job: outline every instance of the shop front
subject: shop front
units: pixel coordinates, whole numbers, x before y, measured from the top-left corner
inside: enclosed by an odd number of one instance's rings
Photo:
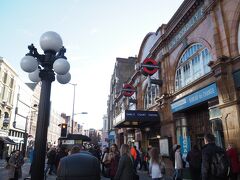
[[[177,141],[182,147],[182,154],[186,155],[187,153],[194,144],[197,144],[202,149],[204,142],[203,138],[205,133],[209,132],[214,134],[216,138],[216,144],[224,148],[224,140],[223,133],[222,122],[220,118],[221,114],[220,110],[215,106],[218,105],[218,93],[216,83],[213,83],[196,91],[188,95],[174,101],[171,105],[171,109],[173,114],[173,118],[176,126],[176,133]]]
[[[125,110],[123,113],[119,114],[117,118],[115,118],[114,123],[115,124],[113,124],[115,128],[126,128],[126,136],[124,142],[124,143],[128,143],[136,145],[138,148],[143,147],[147,148],[149,145],[157,147],[159,147],[160,129],[160,117],[158,112],[156,111],[152,111],[132,110]]]

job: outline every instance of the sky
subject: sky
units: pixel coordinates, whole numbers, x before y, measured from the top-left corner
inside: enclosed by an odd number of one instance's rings
[[[107,102],[110,89],[110,80],[114,69],[114,65],[117,57],[127,58],[133,56],[138,56],[141,44],[145,36],[150,32],[156,32],[159,27],[169,21],[184,0],[79,0],[37,0],[33,1],[27,0],[2,0],[0,3],[0,22],[1,26],[0,35],[0,56],[4,58],[7,63],[11,65],[23,81],[30,82],[28,78],[28,74],[21,70],[20,65],[21,58],[28,52],[27,46],[33,43],[38,50],[39,53],[43,53],[39,44],[40,36],[47,31],[55,31],[62,37],[63,43],[67,50],[66,55],[70,64],[71,83],[77,84],[75,94],[75,113],[87,112],[89,114],[83,114],[75,115],[74,118],[79,123],[84,125],[84,128],[93,128],[98,129],[102,128],[103,122],[102,118],[107,112]],[[55,81],[52,84],[51,96],[52,106],[57,112],[71,115],[73,110],[73,94],[74,86],[68,84],[62,85]]]

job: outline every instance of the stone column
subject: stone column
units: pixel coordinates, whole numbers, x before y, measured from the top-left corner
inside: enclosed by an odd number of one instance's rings
[[[239,151],[240,149],[240,142],[238,136],[239,138],[240,133],[239,129],[240,127],[239,116],[239,107],[237,93],[234,83],[232,72],[232,61],[229,57],[223,56],[218,58],[216,62],[210,62],[209,64],[216,79],[216,82],[218,90],[219,104],[218,106],[221,111],[222,117],[221,117],[224,133],[225,146],[227,143],[231,143],[235,144]]]

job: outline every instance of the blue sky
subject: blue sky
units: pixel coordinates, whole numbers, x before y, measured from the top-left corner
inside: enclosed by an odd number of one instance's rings
[[[10,64],[24,81],[29,82],[27,74],[21,70],[19,64],[22,57],[28,52],[27,46],[32,43],[37,47],[39,52],[42,53],[39,44],[40,36],[47,31],[54,31],[59,33],[67,50],[66,54],[71,66],[70,72],[72,76],[71,83],[77,83],[75,105],[75,113],[84,112],[88,112],[88,115],[77,115],[73,118],[80,123],[85,123],[85,128],[102,128],[102,116],[107,113],[107,103],[110,87],[110,80],[113,70],[116,57],[121,57],[125,58],[137,55],[144,37],[150,32],[155,32],[163,23],[167,23],[179,7],[183,0],[100,0],[50,0],[37,0],[33,1],[27,0],[3,0],[0,4],[0,21],[1,25],[0,42],[0,56],[5,58],[8,64]],[[53,84],[51,95],[52,105],[59,113],[64,112],[68,115],[72,114],[73,91],[73,86],[69,85],[60,85],[56,80]]]

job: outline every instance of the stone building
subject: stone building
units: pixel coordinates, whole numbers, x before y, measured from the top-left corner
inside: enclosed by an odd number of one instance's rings
[[[140,143],[145,148],[149,145],[160,146],[161,154],[168,157],[172,145],[177,143],[182,145],[182,152],[184,156],[190,149],[193,144],[197,144],[202,148],[204,133],[209,132],[214,134],[218,145],[224,147],[229,143],[234,143],[239,151],[240,149],[240,142],[238,138],[240,134],[240,111],[239,107],[240,69],[240,1],[232,0],[205,0],[201,1],[195,0],[185,0],[167,24],[162,24],[156,32],[147,34],[141,44],[137,60],[140,68],[130,77],[128,82],[135,85],[136,91],[136,105],[135,116],[138,110],[158,112],[159,119],[156,126],[149,124],[143,124],[143,120],[136,116],[134,121],[125,115],[121,122],[115,124],[114,128],[120,128],[134,122],[138,125],[134,126],[133,141],[136,141],[137,133],[141,133]],[[152,76],[148,77],[142,74],[142,65],[146,58],[154,59],[159,64],[159,70]],[[155,85],[154,80],[160,82]],[[122,97],[127,102],[127,98]],[[158,139],[153,142],[153,138]]]
[[[9,139],[8,136],[9,131],[10,127],[10,120],[13,109],[13,98],[15,87],[15,80],[17,76],[16,72],[13,69],[9,64],[7,64],[5,60],[1,57],[0,58],[0,159],[5,157],[7,152],[7,145],[9,144],[13,144],[14,142]]]
[[[133,57],[128,57],[130,58],[116,58],[116,61],[112,77],[111,76],[110,89],[110,94],[108,100],[108,111],[107,109],[108,125],[109,133],[108,140],[110,144],[112,143],[116,143],[116,134],[115,130],[113,126],[113,121],[116,116],[123,110],[126,108],[122,106],[116,106],[116,100],[119,95],[121,95],[121,92],[123,84],[131,77],[134,72],[134,68],[136,63],[137,58]]]

